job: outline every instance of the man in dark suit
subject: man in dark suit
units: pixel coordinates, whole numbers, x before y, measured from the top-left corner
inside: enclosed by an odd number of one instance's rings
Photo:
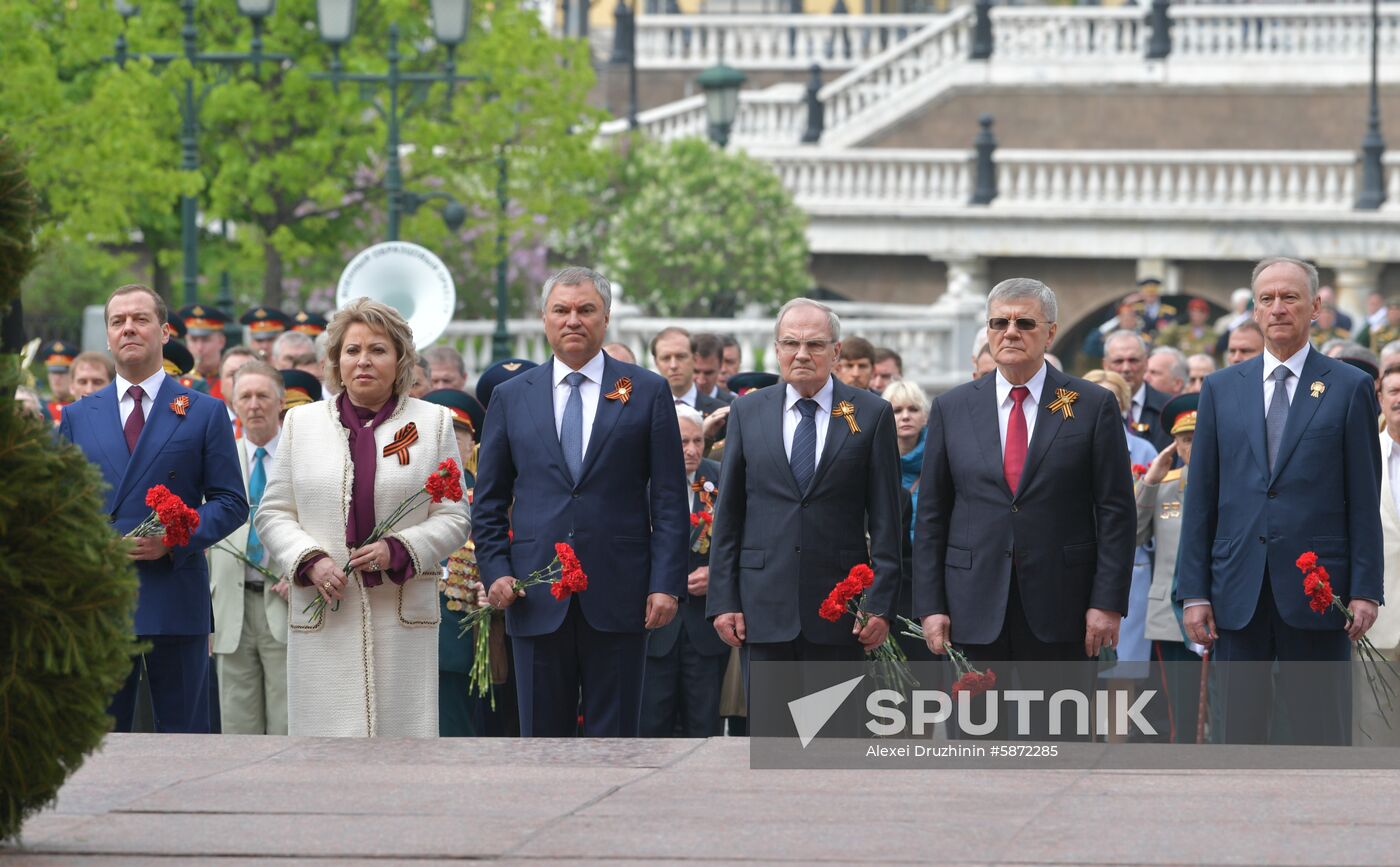
[[[541,298],[543,324],[555,358],[493,389],[480,449],[472,529],[480,571],[491,605],[506,609],[506,625],[513,642],[522,736],[562,737],[576,733],[582,687],[583,733],[588,736],[632,737],[638,734],[647,630],[662,627],[674,617],[685,587],[688,520],[685,475],[674,402],[665,381],[650,372],[603,354],[612,288],[603,276],[584,268],[565,268],[546,281]],[[543,587],[516,594],[513,583],[551,564],[558,541],[573,545],[589,578],[589,589],[560,602]]]
[[[1080,662],[1060,670],[1075,688],[1090,689],[1093,673],[1081,663],[1116,645],[1120,622],[1127,609],[1134,548],[1136,510],[1122,420],[1113,393],[1058,371],[1043,360],[1056,332],[1057,301],[1048,286],[1034,279],[1015,278],[998,283],[988,297],[988,338],[998,370],[937,397],[930,411],[915,525],[914,606],[931,650],[940,655],[950,640],[972,660]]]
[[[1379,506],[1381,465],[1376,428],[1378,408],[1372,379],[1360,370],[1309,348],[1309,325],[1319,308],[1317,269],[1305,262],[1279,257],[1259,262],[1253,275],[1254,315],[1265,335],[1266,353],[1206,377],[1201,391],[1182,529],[1177,598],[1183,601],[1185,629],[1193,642],[1214,646],[1215,660],[1221,662],[1223,713],[1211,722],[1224,742],[1259,743],[1268,740],[1273,685],[1269,664],[1280,661],[1277,684],[1288,712],[1290,738],[1297,743],[1345,744],[1350,736],[1350,682],[1345,665],[1309,666],[1303,662],[1344,662],[1351,658],[1351,642],[1366,634],[1383,600],[1383,545]],[[1355,618],[1350,623],[1335,609],[1319,615],[1310,609],[1297,559],[1310,550],[1329,572],[1334,592]]]
[[[1148,345],[1140,333],[1128,330],[1112,332],[1105,340],[1103,368],[1120,374],[1127,381],[1132,394],[1132,406],[1124,416],[1124,422],[1131,431],[1152,443],[1159,452],[1174,440],[1161,424],[1161,411],[1171,396],[1154,389],[1145,379],[1149,357]]]
[[[719,638],[705,617],[712,526],[701,515],[713,516],[713,506],[720,476],[720,465],[704,458],[703,418],[691,407],[676,407],[693,514],[688,561],[687,590],[676,619],[649,634],[643,700],[641,735],[645,737],[666,737],[675,734],[693,739],[720,735],[721,724],[719,711],[721,686],[731,650]]]
[[[707,610],[720,637],[731,646],[747,645],[750,662],[856,660],[885,640],[893,616],[901,569],[898,449],[891,405],[869,392],[842,384],[831,375],[840,352],[840,319],[825,305],[802,297],[786,304],[778,314],[774,338],[783,382],[745,395],[732,403],[716,508]],[[875,578],[863,602],[864,625],[848,615],[833,623],[819,617],[820,604],[856,564],[871,564]]]
[[[718,382],[721,372],[724,342],[720,335],[709,333],[694,334],[692,340],[694,363],[694,383],[700,395],[715,399],[726,405],[733,402],[736,395]]]
[[[134,626],[138,639],[153,646],[133,663],[132,671],[110,706],[118,731],[131,731],[138,682],[145,667],[158,732],[209,732],[209,635],[212,627],[209,571],[204,551],[248,520],[248,503],[230,422],[223,402],[180,385],[162,369],[162,346],[168,340],[166,307],[159,294],[144,286],[130,285],[116,289],[105,307],[107,338],[116,363],[116,381],[64,411],[59,435],[81,448],[89,460],[99,467],[110,488],[104,506],[117,533],[130,532],[151,513],[144,500],[150,487],[162,484],[199,513],[200,523],[187,545],[169,549],[158,536],[131,540],[131,558],[136,561],[140,587]]]

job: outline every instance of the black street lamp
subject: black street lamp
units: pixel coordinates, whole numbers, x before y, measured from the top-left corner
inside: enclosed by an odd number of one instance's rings
[[[613,47],[610,59],[612,65],[626,65],[628,80],[628,92],[627,115],[629,129],[635,130],[638,124],[637,119],[638,106],[636,56],[636,14],[624,0],[618,0],[614,13],[615,25]]]
[[[447,83],[449,105],[454,85],[478,80],[477,76],[456,75],[455,49],[465,39],[469,18],[469,0],[432,0],[432,25],[436,40],[448,50],[441,73],[404,72],[400,68],[401,55],[398,50],[399,33],[397,23],[390,27],[387,57],[388,73],[346,73],[339,52],[354,34],[355,0],[317,0],[317,22],[321,39],[331,46],[333,56],[330,72],[312,74],[315,79],[332,81],[336,86],[345,80],[371,86],[385,86],[388,92],[387,106],[376,98],[370,100],[372,106],[385,121],[388,128],[386,187],[388,202],[387,241],[399,240],[401,214],[415,209],[429,198],[447,198],[448,204],[443,211],[444,221],[452,228],[450,213],[465,212],[461,205],[444,193],[411,194],[404,191],[400,154],[401,86],[407,84],[422,87],[435,83]],[[412,209],[405,207],[409,195],[414,196]]]
[[[696,82],[704,90],[709,137],[720,149],[726,147],[738,112],[740,91],[747,77],[740,71],[721,63],[702,71]]]
[[[1354,208],[1364,210],[1375,210],[1380,208],[1386,200],[1384,169],[1382,161],[1385,150],[1385,144],[1380,127],[1380,113],[1378,99],[1379,9],[1378,0],[1371,0],[1371,66],[1368,121],[1361,148],[1362,154],[1362,174],[1360,190]]]
[[[496,282],[496,321],[492,339],[492,352],[493,362],[504,360],[512,356],[507,320],[509,300],[507,286],[508,273],[506,223],[508,216],[508,163],[504,144],[499,147],[497,154],[497,186],[498,216]]]
[[[228,68],[251,62],[257,75],[263,62],[280,62],[288,58],[263,52],[262,36],[263,20],[273,12],[276,0],[237,0],[238,11],[250,20],[252,27],[250,51],[245,53],[225,52],[208,53],[199,51],[195,18],[196,0],[179,0],[185,18],[181,35],[183,44],[181,53],[135,53],[129,51],[124,30],[117,37],[113,59],[119,68],[132,59],[148,59],[161,66],[184,57],[193,67],[211,65]],[[197,198],[193,195],[181,195],[182,268],[183,304],[197,304],[198,254]],[[204,99],[213,85],[206,85],[197,97],[192,79],[186,79],[180,103],[181,121],[181,171],[199,172],[198,147],[198,114]],[[139,7],[128,0],[114,0],[114,6],[125,23],[139,12]],[[225,297],[227,291],[221,291],[219,307],[231,306],[231,298]]]

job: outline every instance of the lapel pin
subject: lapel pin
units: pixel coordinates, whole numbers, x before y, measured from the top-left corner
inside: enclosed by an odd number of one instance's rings
[[[414,422],[410,422],[394,434],[392,442],[383,449],[383,456],[387,458],[391,455],[397,456],[400,466],[408,465],[410,461],[409,447],[418,441],[418,433]]]
[[[170,405],[171,410],[179,417],[184,417],[190,404],[190,401],[187,395],[181,394],[174,399]]]
[[[1311,383],[1310,390],[1312,398],[1320,398],[1325,391],[1325,384],[1320,381],[1315,381]]]

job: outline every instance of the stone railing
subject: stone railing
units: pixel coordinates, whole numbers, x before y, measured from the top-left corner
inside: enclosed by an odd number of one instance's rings
[[[904,39],[869,57],[820,89],[825,125],[822,144],[851,147],[958,84],[1163,83],[1197,86],[1238,83],[1323,85],[1362,84],[1368,77],[1370,10],[1366,3],[1273,4],[1171,5],[1171,53],[1163,62],[1144,59],[1151,32],[1146,7],[994,7],[991,12],[993,51],[989,61],[969,61],[974,14],[966,5],[941,16],[902,19],[926,22]],[[744,94],[735,139],[739,144],[782,145],[799,142],[808,122],[800,84],[791,84]],[[694,97],[644,113],[639,120],[645,134],[665,138],[705,134],[702,97]],[[1381,79],[1388,83],[1400,79],[1400,2],[1381,4]],[[792,52],[792,34],[777,27],[758,31],[772,50]],[[728,44],[743,41],[736,31],[709,39],[715,44],[724,39],[729,63]],[[612,122],[603,126],[605,135],[626,127]],[[685,123],[677,124],[675,111],[686,115]]]
[[[954,294],[933,305],[840,304],[844,334],[859,334],[878,346],[889,346],[900,352],[905,362],[905,376],[932,390],[943,390],[967,378],[967,356],[984,309],[981,298],[964,298]],[[651,366],[647,348],[653,336],[664,328],[677,325],[694,333],[711,332],[733,335],[742,350],[742,369],[776,371],[776,357],[772,351],[773,323],[772,317],[710,318],[669,318],[640,316],[618,308],[611,318],[608,340],[627,344],[644,366]],[[492,321],[458,321],[449,323],[442,340],[462,350],[470,372],[476,374],[491,364]],[[509,324],[514,356],[542,361],[551,354],[539,319],[510,320]]]
[[[704,15],[644,15],[636,21],[636,63],[640,70],[701,70],[720,61],[742,70],[805,70],[815,62],[825,69],[849,69],[886,50],[928,25],[933,15]]]
[[[1354,207],[1358,158],[1347,151],[1075,151],[1000,149],[994,153],[999,193],[991,207],[1042,209],[1125,209],[1137,212],[1274,209],[1348,211]],[[967,206],[974,180],[974,153],[970,150],[931,150],[790,148],[755,150],[751,153],[770,164],[801,207],[810,211],[893,212]],[[1400,207],[1400,155],[1387,157],[1389,208]]]
[[[999,7],[992,10],[993,32],[993,62],[1012,59],[1025,62],[1050,61],[1102,60],[1123,57],[1142,58],[1148,34],[1144,10],[1136,7]]]
[[[1172,22],[1172,56],[1180,58],[1296,60],[1307,58],[1344,60],[1363,67],[1370,50],[1370,5],[1366,3],[1322,3],[1301,5],[1272,3],[1265,5],[1208,5],[1172,6],[1169,12]],[[1400,11],[1391,2],[1380,5],[1380,56],[1393,58],[1400,49]]]

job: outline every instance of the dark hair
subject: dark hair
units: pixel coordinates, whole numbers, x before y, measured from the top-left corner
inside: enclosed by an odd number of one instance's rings
[[[687,329],[676,326],[671,326],[663,329],[654,336],[650,343],[650,353],[654,359],[656,356],[656,349],[658,341],[670,335],[678,335],[686,337],[689,342],[690,351],[694,356],[696,347],[695,340]]]
[[[721,349],[731,347],[738,347],[739,345],[737,340],[732,334],[722,334],[718,336],[721,344]]]
[[[723,343],[718,335],[711,333],[702,333],[692,336],[692,352],[698,358],[719,358],[722,354]]]
[[[853,336],[845,339],[841,345],[841,360],[848,361],[865,358],[873,365],[875,360],[875,347],[867,340],[858,336]]]
[[[142,284],[126,284],[113,291],[104,305],[104,327],[107,320],[110,302],[119,296],[138,293],[143,293],[153,298],[156,314],[159,322],[165,325],[168,321],[168,307],[163,297],[153,289]]]
[[[1243,330],[1257,332],[1262,338],[1264,335],[1261,327],[1254,319],[1247,319],[1234,328],[1232,333]]]
[[[879,347],[875,349],[874,358],[874,363],[877,364],[887,360],[893,360],[899,372],[903,374],[903,365],[902,356],[894,349],[887,347]]]

